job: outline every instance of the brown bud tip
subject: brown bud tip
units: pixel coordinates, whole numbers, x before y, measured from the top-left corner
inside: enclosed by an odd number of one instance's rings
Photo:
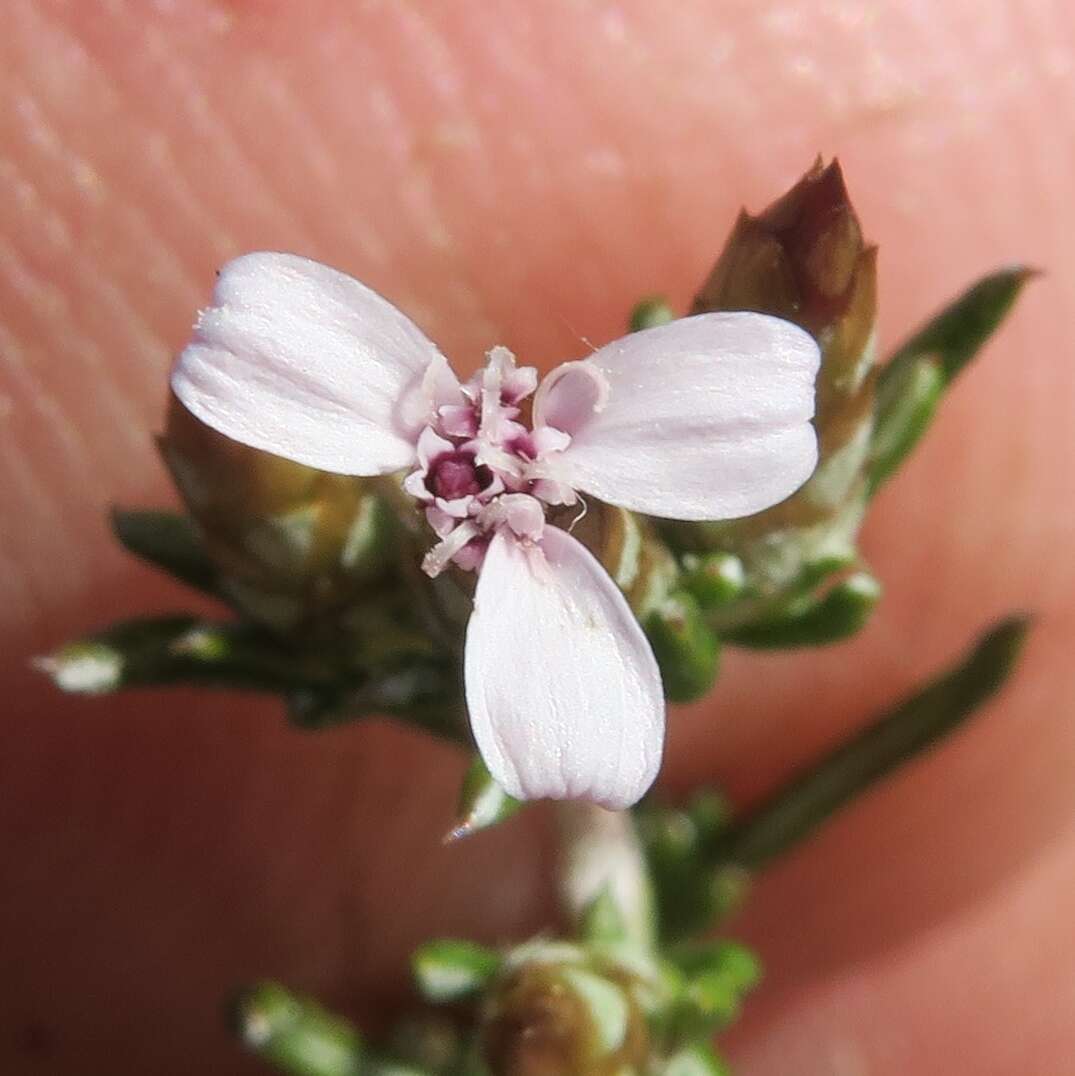
[[[738,309],[757,310],[794,320],[817,336],[846,313],[854,295],[864,247],[860,224],[851,204],[838,161],[824,166],[819,159],[795,186],[756,217],[743,211],[719,260],[694,301],[693,312]]]
[[[793,497],[755,516],[722,524],[685,525],[676,530],[686,548],[718,549],[740,556],[755,589],[780,588],[796,577],[810,559],[823,555],[828,544],[845,542],[857,526],[874,400],[873,358],[876,311],[876,247],[866,245],[838,163],[819,161],[785,194],[756,216],[742,212],[719,258],[694,301],[692,313],[743,309],[774,315],[801,325],[817,340],[822,354],[816,389],[815,424],[819,439],[819,464],[812,478]],[[774,553],[773,540],[775,535],[782,551]]]
[[[582,1003],[553,979],[522,974],[504,990],[497,1014],[486,1026],[484,1038],[485,1057],[493,1076],[556,1076],[585,1071],[582,1067],[588,1054],[589,1022]]]

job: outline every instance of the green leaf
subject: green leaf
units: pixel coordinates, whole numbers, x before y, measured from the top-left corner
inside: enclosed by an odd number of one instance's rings
[[[973,358],[1005,318],[1027,281],[1037,272],[1021,265],[998,271],[980,280],[941,312],[899,348],[882,369],[878,381],[873,432],[868,467],[870,491],[874,492],[895,472],[928,427],[944,390]]]
[[[112,528],[116,537],[127,550],[152,565],[161,569],[183,583],[214,596],[218,596],[215,568],[203,547],[190,517],[175,512],[154,510],[132,510],[113,508],[111,515]]]
[[[35,660],[33,664],[64,691],[83,695],[103,694],[129,688],[191,685],[279,694],[285,699],[292,724],[307,729],[318,729],[372,715],[390,716],[457,743],[464,738],[459,678],[453,659],[412,655],[361,666],[321,646],[294,647],[257,625],[240,622],[215,622],[184,614],[126,620]]]
[[[947,383],[941,360],[934,355],[919,355],[891,370],[891,375],[880,382],[875,399],[875,426],[872,434],[867,469],[869,492],[873,493],[895,472],[917,443],[931,422]]]
[[[456,822],[445,838],[445,844],[499,824],[511,817],[520,810],[523,804],[509,795],[495,782],[480,756],[475,753],[464,777],[460,792]]]
[[[357,669],[318,671],[317,676],[291,687],[286,693],[289,720],[299,728],[314,730],[334,727],[369,715],[385,715],[416,726],[430,733],[456,743],[464,741],[459,678],[455,663],[447,658],[409,655],[379,662]]]
[[[820,596],[812,594],[794,599],[778,613],[757,621],[727,630],[723,635],[726,642],[749,648],[770,649],[823,645],[841,641],[857,633],[867,622],[881,595],[880,584],[868,572],[857,572],[834,585]]]
[[[666,938],[682,937],[694,930],[705,929],[723,917],[744,887],[734,885],[742,873],[738,868],[713,870],[714,853],[731,823],[731,809],[725,798],[708,788],[697,793],[686,808],[666,808],[647,803],[636,810],[636,823],[652,878],[661,933]]]
[[[672,947],[668,953],[668,968],[674,969],[673,976],[666,972],[670,1001],[669,1006],[662,1019],[663,1033],[673,1043],[683,1043],[709,1036],[729,1026],[739,1015],[745,996],[759,984],[762,974],[760,961],[747,947],[730,941],[718,940],[695,945]]]
[[[708,611],[726,606],[742,596],[746,583],[746,574],[742,560],[733,554],[722,552],[703,554],[689,553],[683,556],[680,584],[691,593],[703,610]]]
[[[239,1035],[248,1048],[283,1072],[297,1076],[363,1076],[375,1070],[365,1062],[361,1037],[348,1022],[326,1012],[312,1001],[292,994],[277,983],[266,982],[255,985],[240,996],[234,1006],[234,1017]]]
[[[690,978],[719,975],[725,979],[731,987],[742,993],[755,988],[761,982],[762,972],[760,960],[754,952],[737,942],[723,939],[678,947],[669,954],[670,959]]]
[[[187,614],[125,620],[99,633],[68,644],[52,654],[34,661],[37,668],[51,676],[59,688],[77,694],[99,694],[132,687],[190,683],[260,691],[283,691],[302,683],[311,671],[263,632],[238,624],[209,622]]]
[[[914,759],[961,726],[1009,677],[1020,652],[1028,626],[1026,618],[1012,617],[993,627],[958,665],[866,727],[856,737],[783,788],[737,826],[721,841],[715,858],[755,870],[806,838],[832,815],[897,768]]]
[[[666,696],[673,701],[684,702],[699,698],[711,688],[716,677],[719,661],[720,642],[704,619],[697,601],[688,591],[680,590],[668,595],[642,623],[659,665]]]
[[[477,995],[496,974],[502,960],[496,952],[467,941],[444,939],[430,942],[420,947],[412,957],[412,970],[417,987],[424,998],[433,1003],[447,1003],[461,1001]]]

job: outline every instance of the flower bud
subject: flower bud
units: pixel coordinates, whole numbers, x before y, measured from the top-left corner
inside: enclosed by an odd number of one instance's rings
[[[694,597],[703,610],[713,610],[729,604],[742,597],[746,582],[744,568],[741,560],[732,554],[718,552],[702,554],[686,554],[682,559],[682,584]]]
[[[873,413],[873,362],[876,297],[876,248],[864,245],[860,227],[836,161],[824,168],[819,161],[789,192],[757,217],[742,213],[725,248],[695,300],[692,311],[749,310],[773,314],[803,326],[817,339],[823,353],[817,388],[815,423],[819,439],[819,465],[810,480],[786,501],[756,515],[730,522],[673,524],[668,532],[683,551],[718,551],[741,558],[746,571],[743,597],[714,615],[717,624],[749,622],[761,603],[783,593],[819,560],[850,559],[865,500],[865,470]]]
[[[646,803],[637,813],[638,830],[652,877],[659,920],[664,938],[680,938],[710,928],[736,909],[750,882],[739,870],[729,870],[714,855],[732,824],[732,812],[727,800],[713,789],[698,792],[687,806],[675,809]]]
[[[675,319],[675,314],[665,299],[660,296],[652,296],[637,303],[632,311],[629,321],[629,327],[633,332],[666,324]]]
[[[567,944],[539,943],[516,950],[486,1003],[481,1037],[484,1057],[492,1076],[610,1076],[645,1071],[650,1044],[647,1022],[641,1001],[641,982],[636,972]]]
[[[248,617],[282,632],[341,617],[357,597],[384,583],[395,562],[394,550],[403,527],[390,504],[391,480],[356,478],[325,473],[243,445],[208,428],[172,397],[161,451],[187,506],[199,528],[207,552],[216,567],[219,589]]]

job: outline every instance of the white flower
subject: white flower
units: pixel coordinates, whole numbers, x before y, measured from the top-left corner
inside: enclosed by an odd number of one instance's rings
[[[538,386],[534,369],[517,367],[506,348],[493,348],[483,371],[461,385],[440,353],[414,324],[386,300],[343,273],[295,255],[253,252],[226,265],[171,378],[175,394],[203,422],[237,441],[326,471],[368,476],[411,469],[403,487],[423,504],[435,540],[423,566],[432,575],[451,563],[480,572],[465,647],[466,698],[474,737],[492,776],[516,798],[585,798],[617,810],[638,801],[659,769],[664,733],[664,700],[658,668],[647,641],[620,590],[586,548],[564,530],[545,522],[545,505],[573,503],[580,492],[651,516],[716,521],[755,513],[787,497],[807,479],[816,464],[816,439],[811,423],[819,350],[809,335],[791,323],[756,313],[707,313],[632,334],[552,371],[536,390],[531,430],[522,425],[519,404]]]

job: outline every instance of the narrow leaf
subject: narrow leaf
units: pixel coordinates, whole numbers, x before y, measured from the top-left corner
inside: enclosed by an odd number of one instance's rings
[[[1024,266],[1013,266],[998,271],[981,279],[938,314],[896,352],[885,366],[881,376],[883,380],[903,363],[923,354],[932,354],[940,357],[947,382],[951,381],[977,353],[1005,318],[1026,283],[1039,274],[1037,270]]]
[[[696,930],[706,929],[724,916],[743,889],[742,871],[734,867],[713,869],[714,855],[731,823],[731,809],[726,799],[713,789],[699,791],[686,808],[669,808],[647,803],[635,811],[637,829],[645,854],[653,884],[660,930],[666,939],[683,937]]]
[[[309,682],[302,682],[286,691],[289,720],[298,727],[310,730],[329,728],[374,714],[392,717],[453,742],[460,742],[465,738],[459,678],[453,662],[443,658],[409,655],[342,672],[338,669],[317,670]]]
[[[239,624],[215,623],[184,614],[126,620],[84,639],[69,643],[50,655],[35,660],[34,665],[49,676],[63,690],[79,694],[101,694],[126,688],[187,683],[253,690],[280,691],[302,684],[310,671],[266,634]]]
[[[745,647],[763,649],[788,648],[829,644],[843,640],[857,633],[867,622],[881,595],[880,584],[868,573],[858,572],[837,583],[821,595],[797,599],[786,607],[780,614],[726,631],[723,636],[726,642]]]
[[[720,643],[703,617],[697,600],[687,591],[679,590],[666,597],[644,621],[643,626],[659,665],[666,696],[673,701],[686,702],[701,697],[712,687],[718,670]]]
[[[127,620],[33,660],[33,665],[66,692],[85,695],[104,694],[128,688],[190,685],[279,694],[285,698],[292,723],[306,729],[324,728],[371,715],[389,716],[458,743],[464,738],[458,674],[451,659],[414,655],[359,667],[318,645],[300,649],[286,644],[259,626],[238,622],[212,622],[186,614]]]
[[[266,982],[257,985],[244,992],[235,1003],[234,1017],[240,1037],[247,1047],[282,1072],[298,1076],[363,1076],[375,1070],[365,1063],[361,1037],[349,1023],[325,1011],[310,1000],[295,996],[276,983]]]
[[[900,347],[881,370],[877,388],[874,431],[868,469],[871,492],[876,490],[901,464],[927,428],[944,389],[974,357],[1006,317],[1025,284],[1037,274],[1025,266],[1013,266],[984,277],[955,300]]]
[[[163,570],[185,584],[217,597],[215,568],[200,542],[194,525],[189,517],[175,512],[152,510],[132,510],[114,508],[111,514],[112,529],[116,537],[127,550],[152,565]]]
[[[877,782],[954,731],[1006,682],[1018,658],[1028,625],[1026,620],[1015,616],[996,625],[959,664],[913,696],[886,713],[820,763],[782,789],[730,832],[717,849],[716,859],[749,868],[759,868],[810,835],[820,824]]]
[[[457,840],[498,824],[513,816],[522,806],[521,801],[514,799],[495,782],[480,756],[475,754],[465,774],[461,788],[456,822],[445,838],[445,843]]]
[[[875,401],[875,425],[872,435],[867,470],[869,493],[873,493],[895,472],[917,443],[932,420],[947,382],[942,362],[936,355],[917,355],[911,360],[902,363],[879,383]]]

